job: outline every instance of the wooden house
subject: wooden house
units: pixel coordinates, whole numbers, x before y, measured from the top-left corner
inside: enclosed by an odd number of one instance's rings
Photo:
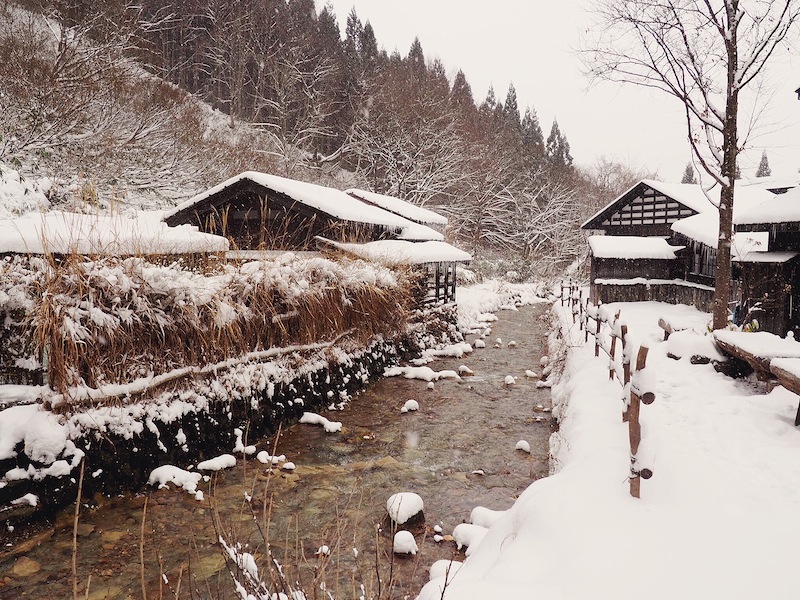
[[[170,225],[193,224],[203,231],[227,237],[234,248],[241,250],[314,250],[316,245],[315,238],[320,237],[345,242],[362,242],[386,239],[402,239],[410,241],[442,241],[444,235],[425,226],[361,201],[339,190],[262,173],[249,171],[242,173],[190,199],[166,213],[163,220]]]
[[[590,296],[593,302],[631,301],[661,299],[667,301],[693,303],[705,307],[713,298],[713,289],[698,282],[690,283],[684,276],[688,259],[685,243],[673,240],[673,224],[707,211],[713,207],[699,186],[687,184],[669,184],[654,180],[641,180],[582,224],[582,229],[594,233],[590,240],[600,237],[621,237],[623,242],[593,242],[595,249],[590,246],[591,278]],[[623,245],[626,249],[623,258],[619,256]],[[605,254],[598,255],[598,249]]]
[[[472,260],[470,255],[444,242],[444,231],[448,219],[431,211],[392,197],[354,189],[343,192],[334,189],[257,172],[245,172],[191,199],[165,214],[167,224],[190,223],[205,231],[226,236],[239,254],[249,256],[248,251],[280,250],[307,251],[336,248],[348,254],[394,266],[404,264],[422,272],[427,286],[422,295],[426,302],[451,302],[455,300],[456,265]]]
[[[734,264],[740,285],[740,308],[738,317],[743,320],[748,313],[759,322],[760,329],[781,335],[793,330],[800,340],[800,263],[800,188],[794,188],[742,213],[735,218],[736,236],[764,236],[763,250],[742,254]]]
[[[718,188],[707,192],[695,184],[669,184],[652,180],[642,180],[584,223],[582,229],[601,233],[607,237],[624,237],[630,253],[624,264],[608,265],[609,258],[597,256],[596,250],[591,250],[591,299],[596,302],[654,300],[695,305],[702,310],[711,310],[714,293],[719,220],[715,204],[718,200]],[[743,232],[733,238],[732,252],[737,263],[737,275],[741,277],[759,257],[755,253],[767,249],[766,236]],[[737,187],[734,217],[776,196],[760,186]],[[651,250],[658,247],[658,239],[673,253],[653,259]],[[740,302],[741,285],[737,279],[732,303]],[[620,274],[610,276],[609,269],[620,269]]]

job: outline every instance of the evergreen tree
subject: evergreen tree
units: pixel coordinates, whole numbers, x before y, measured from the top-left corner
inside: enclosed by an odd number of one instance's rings
[[[361,58],[365,65],[372,65],[377,59],[379,55],[378,45],[373,28],[368,20],[363,28],[360,38],[360,46]]]
[[[462,70],[459,70],[454,79],[451,94],[451,103],[462,111],[470,110],[475,108],[471,87],[466,78]]]
[[[357,62],[361,52],[361,42],[363,34],[363,26],[356,12],[355,6],[353,6],[347,18],[345,34],[345,51],[351,61]]]
[[[415,38],[411,45],[407,59],[408,64],[411,70],[412,75],[417,82],[424,80],[426,72],[426,66],[424,54],[421,44],[418,38]]]
[[[517,131],[521,130],[520,116],[518,107],[516,91],[513,83],[510,83],[507,94],[503,110],[506,121]]]
[[[694,169],[691,163],[687,163],[681,182],[683,184],[697,184],[697,181]]]
[[[769,165],[767,156],[766,151],[763,151],[760,162],[755,175],[758,178],[771,176],[771,170]]]
[[[530,107],[527,107],[523,118],[521,124],[523,144],[528,154],[534,157],[541,157],[544,153],[544,142],[543,133],[535,110]]]
[[[572,165],[573,158],[570,153],[570,146],[565,136],[561,133],[556,119],[554,119],[550,134],[547,139],[545,147],[545,154],[551,166],[558,168],[568,167]]]

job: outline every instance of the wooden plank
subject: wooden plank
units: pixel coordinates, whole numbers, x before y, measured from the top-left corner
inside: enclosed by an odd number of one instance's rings
[[[748,363],[756,372],[758,379],[762,381],[767,381],[770,377],[770,364],[772,357],[760,357],[749,352],[734,344],[725,341],[715,337],[715,341],[717,345],[721,350],[729,355],[744,361]]]

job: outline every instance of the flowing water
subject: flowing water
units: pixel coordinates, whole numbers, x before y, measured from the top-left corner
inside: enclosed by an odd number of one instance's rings
[[[98,506],[81,514],[77,544],[73,544],[73,515],[65,513],[52,530],[40,535],[38,545],[0,558],[0,598],[73,598],[72,559],[75,550],[80,598],[236,598],[217,537],[220,530],[226,540],[254,553],[263,572],[269,566],[264,551],[266,538],[288,581],[301,581],[308,598],[321,597],[320,583],[336,598],[378,597],[397,598],[412,596],[427,581],[429,565],[440,558],[464,559],[451,538],[435,542],[433,527],[439,523],[447,536],[477,505],[505,510],[532,481],[548,474],[548,439],[552,429],[549,391],[525,376],[525,369],[540,370],[539,361],[546,352],[546,304],[499,312],[485,347],[459,359],[440,359],[428,365],[436,370],[469,366],[475,376],[437,382],[431,391],[423,381],[395,377],[379,380],[340,411],[323,413],[327,418],[344,423],[341,433],[325,433],[322,427],[296,424],[282,432],[279,439],[257,440],[258,449],[276,450],[298,465],[294,471],[269,471],[256,460],[241,461],[203,486],[206,500],[199,502],[183,491],[166,490],[111,499],[93,499]],[[423,498],[425,520],[412,528],[420,552],[414,557],[392,557],[392,529],[386,518],[386,501],[392,493],[413,490]],[[418,400],[420,411],[401,414],[400,409],[408,399]],[[530,442],[531,454],[514,449],[520,439]],[[315,554],[323,544],[331,548],[330,555]],[[506,375],[517,376],[515,385],[505,385]]]

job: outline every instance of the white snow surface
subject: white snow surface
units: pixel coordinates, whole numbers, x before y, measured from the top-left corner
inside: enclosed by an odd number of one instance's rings
[[[159,489],[167,488],[169,483],[173,484],[177,487],[182,488],[192,494],[197,493],[197,486],[202,477],[200,473],[191,472],[172,465],[163,465],[153,470],[148,479],[148,485],[157,485]]]
[[[411,492],[401,492],[391,495],[386,503],[387,512],[394,523],[401,525],[414,516],[423,511],[424,507],[423,499],[418,494]]]
[[[714,332],[714,338],[736,346],[752,354],[765,358],[800,358],[800,342],[793,339],[783,338],[767,332],[748,332],[723,330]]]
[[[161,221],[162,211],[139,211],[123,214],[88,214],[58,211],[43,213],[30,213],[17,218],[0,220],[0,253],[39,254],[51,253],[66,254],[70,253],[116,255],[203,253],[228,251],[229,243],[226,238],[201,232],[196,227],[188,225],[170,227]]]
[[[396,533],[393,540],[393,552],[397,554],[410,554],[414,555],[417,553],[418,549],[415,539],[412,533],[408,531],[402,530]]]
[[[777,195],[756,206],[745,211],[737,211],[738,215],[735,219],[735,224],[764,224],[794,222],[800,220],[800,188],[796,187],[783,194]]]
[[[756,380],[734,380],[716,372],[711,365],[691,365],[688,356],[676,361],[668,358],[658,317],[681,319],[688,307],[653,302],[609,305],[622,311],[634,351],[642,340],[650,347],[646,369],[655,371],[655,403],[641,407],[642,437],[639,457],[652,457],[653,478],[641,481],[641,499],[631,498],[628,487],[630,456],[627,424],[621,423],[621,386],[608,380],[608,358],[594,358],[592,339],[585,345],[583,333],[557,304],[553,309],[565,327],[563,347],[568,349],[564,375],[552,390],[554,409],[561,429],[550,438],[554,473],[531,484],[489,530],[445,590],[447,600],[483,598],[568,600],[703,599],[749,600],[755,598],[790,600],[798,597],[796,576],[797,542],[800,537],[800,432],[793,425],[799,397],[779,387],[769,392]],[[443,581],[441,574],[422,589],[419,600],[440,600]]]
[[[321,415],[311,412],[304,412],[298,423],[307,424],[318,425],[322,426],[327,433],[335,433],[341,431],[342,423],[331,421]]]
[[[374,204],[383,209],[420,224],[446,227],[448,223],[447,218],[435,212],[418,205],[416,205],[396,197],[380,194],[359,189],[352,188],[345,190],[345,193],[372,204]]]
[[[398,232],[398,238],[409,240],[443,240],[442,234],[428,227],[359,200],[341,191],[323,186],[253,171],[246,171],[223,182],[191,198],[165,213],[164,217],[168,218],[179,212],[191,207],[210,196],[243,179],[248,179],[276,192],[284,194],[294,200],[342,220],[385,226]]]
[[[217,457],[197,463],[197,469],[207,471],[217,471],[228,468],[233,468],[236,464],[236,457],[230,454],[224,454]]]
[[[468,262],[472,260],[472,255],[443,241],[435,241],[437,240],[413,242],[406,240],[385,240],[362,243],[344,243],[325,240],[329,244],[345,252],[361,258],[389,266],[404,265],[415,265],[438,262]]]
[[[675,258],[675,252],[685,247],[681,246],[671,246],[664,238],[656,237],[632,236],[616,236],[594,235],[588,237],[588,242],[592,255],[596,258],[637,259],[661,259],[670,260]]]

